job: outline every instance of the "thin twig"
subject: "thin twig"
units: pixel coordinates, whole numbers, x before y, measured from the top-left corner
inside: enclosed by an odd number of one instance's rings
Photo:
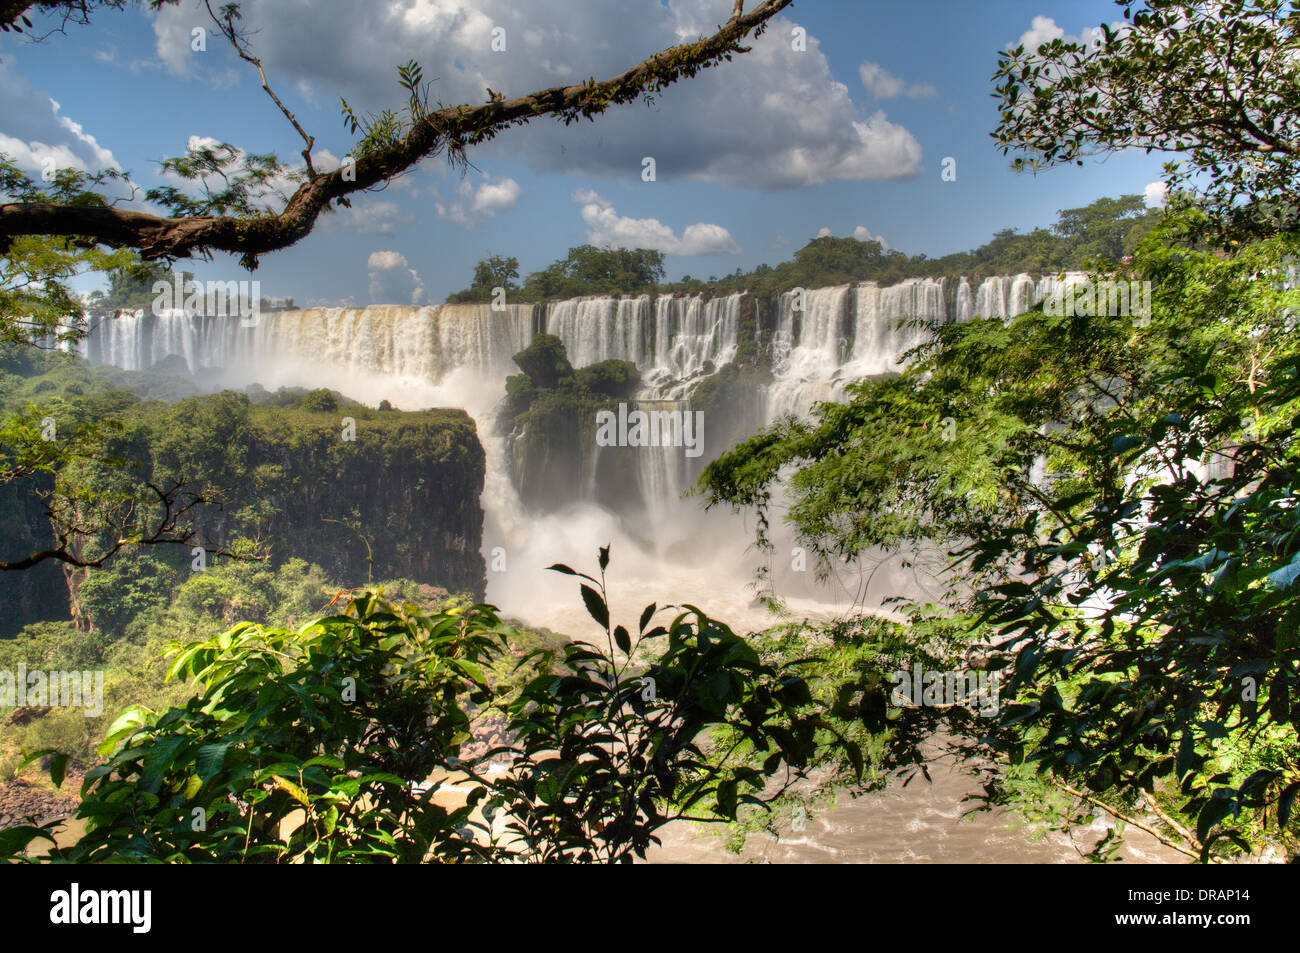
[[[1164,845],[1196,860],[1200,860],[1200,853],[1173,842],[1149,825],[1121,813],[1115,809],[1091,796],[1070,786],[1061,784],[1062,789],[1074,796],[1078,797],[1100,808],[1115,817],[1151,835]]]
[[[314,138],[305,131],[294,115],[284,104],[269,85],[260,59],[251,55],[240,43],[238,33],[234,25],[234,11],[228,8],[224,19],[218,17],[211,7],[210,0],[204,0],[210,16],[241,58],[255,67],[259,75],[262,87],[280,110],[303,139],[306,145],[302,151],[309,179],[314,180],[318,177],[312,162],[311,151],[314,146]]]

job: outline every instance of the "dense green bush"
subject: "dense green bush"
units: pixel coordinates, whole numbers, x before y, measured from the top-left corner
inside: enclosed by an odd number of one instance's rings
[[[138,706],[120,716],[109,733],[110,760],[87,773],[78,815],[87,821],[86,833],[73,847],[54,847],[42,860],[81,862],[305,862],[630,861],[654,844],[656,830],[676,817],[731,821],[742,804],[765,804],[842,747],[854,763],[862,759],[857,744],[825,729],[797,664],[770,665],[729,628],[686,606],[665,625],[655,625],[656,605],[645,607],[634,634],[610,619],[603,578],[609,551],[601,550],[600,579],[558,565],[555,570],[580,579],[581,598],[606,635],[606,644],[568,643],[561,659],[546,657],[522,686],[490,682],[488,671],[517,635],[489,606],[473,605],[436,610],[386,601],[375,591],[357,593],[336,611],[294,630],[242,622],[211,640],[172,645],[170,676],[194,681],[191,700],[161,712]],[[461,757],[476,731],[476,715],[504,712],[511,741],[474,760]],[[21,860],[27,845],[49,837],[55,824],[0,831],[0,856]],[[463,806],[440,804],[437,793],[467,780],[471,787]],[[488,757],[510,755],[510,771],[485,773]]]

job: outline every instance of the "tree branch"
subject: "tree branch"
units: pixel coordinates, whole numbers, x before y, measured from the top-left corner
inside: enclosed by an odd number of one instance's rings
[[[294,115],[283,103],[269,85],[260,59],[251,55],[241,41],[241,37],[233,22],[239,12],[230,6],[224,9],[225,17],[220,19],[212,9],[209,0],[204,0],[205,5],[214,22],[241,58],[255,67],[259,75],[262,87],[306,143],[302,152],[309,179],[314,180],[317,176],[312,160],[311,152],[314,146],[314,138],[305,131]]]
[[[219,502],[219,497],[186,491],[187,483],[183,481],[162,488],[151,482],[143,483],[162,510],[155,528],[135,534],[129,529],[135,518],[137,499],[128,500],[124,513],[110,515],[101,525],[87,526],[66,519],[58,503],[47,499],[46,514],[54,528],[57,545],[13,560],[0,560],[0,572],[24,571],[51,560],[75,568],[100,568],[119,552],[129,547],[153,545],[199,545],[198,533],[191,527],[183,526],[183,518],[192,510]],[[112,541],[88,556],[78,541],[104,535],[112,535]],[[204,546],[205,551],[217,556],[258,561],[256,557]]]
[[[1101,801],[1069,785],[1060,784],[1061,788],[1068,793],[1082,799],[1130,825],[1146,832],[1162,844],[1193,859],[1200,860],[1200,854],[1169,839],[1155,828],[1136,819],[1125,815]],[[1187,833],[1181,826],[1170,824],[1182,834]],[[1168,818],[1160,811],[1159,816],[1168,823]],[[1151,798],[1147,797],[1147,803],[1151,806]],[[1199,847],[1194,838],[1191,842]]]
[[[172,259],[223,251],[241,255],[246,266],[254,269],[258,256],[293,245],[309,234],[328,203],[387,181],[421,160],[445,150],[450,156],[494,138],[501,131],[550,114],[568,123],[602,114],[609,108],[659,91],[745,50],[740,41],[751,32],[760,33],[767,22],[793,0],[764,0],[748,14],[738,12],[709,38],[663,50],[608,80],[542,90],[510,99],[499,99],[476,106],[465,105],[442,108],[421,119],[397,142],[356,158],[355,164],[310,179],[293,194],[280,214],[246,218],[207,216],[168,218],[135,211],[44,203],[15,203],[0,205],[0,253],[14,237],[25,235],[78,235],[109,245],[136,248],[145,260]]]

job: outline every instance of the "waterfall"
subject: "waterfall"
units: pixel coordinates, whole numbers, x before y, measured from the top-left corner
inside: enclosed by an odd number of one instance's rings
[[[182,357],[194,373],[221,371],[229,382],[265,380],[267,371],[296,364],[319,384],[322,367],[435,384],[460,367],[496,382],[517,371],[512,356],[529,344],[538,326],[562,339],[574,368],[609,359],[633,361],[643,374],[645,399],[678,399],[696,379],[735,359],[744,293],[709,299],[698,296],[587,297],[551,302],[542,316],[539,305],[511,304],[498,311],[486,304],[311,309],[264,313],[246,326],[236,317],[192,315],[181,311],[135,312],[97,322],[76,350],[93,363],[144,371],[171,355]],[[772,412],[804,412],[813,400],[831,398],[848,378],[898,372],[901,355],[924,339],[925,328],[947,320],[944,280],[926,278],[881,287],[874,282],[808,290],[780,295],[771,350],[775,383],[767,398]],[[974,287],[962,277],[954,295],[953,319],[1009,318],[1039,304],[1065,284],[1085,278],[1073,273],[1062,276],[990,276]]]
[[[163,311],[156,315],[135,312],[99,323],[81,345],[81,354],[91,362],[109,364],[129,370],[146,370],[169,355],[183,356],[193,373],[221,369],[230,380],[249,383],[274,367],[287,364],[365,373],[372,372],[434,384],[455,368],[467,368],[496,379],[516,370],[511,357],[531,341],[534,305],[516,304],[497,312],[485,304],[420,307],[389,306],[317,309],[265,313],[246,326],[235,317],[190,315],[180,311]]]
[[[473,388],[485,419],[478,421],[485,440],[494,427],[487,394],[503,394],[505,376],[519,372],[512,359],[542,328],[560,338],[575,369],[608,359],[630,360],[642,373],[642,385],[634,400],[663,410],[687,412],[686,398],[699,380],[733,360],[740,345],[740,320],[745,294],[713,298],[685,295],[591,296],[536,305],[512,303],[499,311],[486,304],[326,308],[264,313],[246,325],[236,317],[192,315],[182,311],[136,312],[99,322],[76,348],[90,362],[144,371],[170,356],[179,356],[212,386],[330,386],[370,402],[405,393],[407,405],[429,406],[414,394],[444,393],[451,378]],[[841,399],[849,381],[901,371],[903,354],[924,341],[929,329],[948,320],[944,279],[924,278],[883,286],[873,282],[785,293],[778,299],[771,353],[772,382],[753,396],[757,419],[770,422],[786,414],[805,415],[816,402]],[[1033,307],[1077,276],[987,276],[975,287],[962,277],[953,296],[953,319],[1009,318]],[[666,513],[705,461],[685,462],[680,448],[638,447],[635,469],[642,502],[652,510]],[[575,498],[592,498],[588,488],[574,488]]]
[[[968,322],[974,318],[975,314],[974,301],[968,280],[964,276],[960,278],[957,292],[955,308],[955,321],[960,322]]]
[[[679,398],[685,395],[694,378],[711,372],[733,360],[737,349],[742,294],[736,294],[721,298],[705,300],[700,297],[659,297],[655,303],[653,363],[643,371],[645,397]]]
[[[655,522],[662,522],[670,518],[687,483],[687,459],[681,446],[663,445],[637,448],[637,479],[639,495],[648,516]],[[690,412],[686,401],[677,400],[639,399],[634,402],[634,408],[648,412],[665,412],[676,415],[684,415]]]
[[[872,283],[864,283],[856,288],[856,319],[854,329],[854,341],[850,377],[861,377],[900,372],[902,356],[925,340],[928,329],[945,321],[944,284],[942,279],[914,279],[884,288]]]
[[[774,348],[773,372],[775,380],[767,394],[765,413],[769,422],[787,414],[805,414],[815,402],[841,399],[845,385],[853,380],[901,371],[903,355],[926,339],[928,329],[946,320],[943,279],[912,279],[884,288],[873,282],[805,291],[802,314],[797,310],[798,296],[792,292],[781,297]]]
[[[560,338],[565,347],[570,363],[577,368],[608,359],[626,360],[642,368],[650,351],[649,338],[652,330],[649,323],[650,297],[644,295],[636,298],[586,297],[551,303],[546,320],[546,331]]]
[[[904,355],[944,321],[1007,317],[1034,306],[1062,285],[1063,278],[1021,275],[959,281],[954,289],[941,279],[913,279],[886,286],[871,282],[783,294],[774,303],[772,340],[744,341],[740,316],[751,308],[744,292],[716,298],[686,295],[621,297],[597,296],[496,310],[485,304],[327,308],[264,313],[244,326],[237,317],[198,316],[178,311],[135,313],[97,323],[84,340],[71,347],[92,362],[140,371],[173,357],[181,357],[206,387],[279,386],[329,387],[372,405],[385,398],[402,408],[461,406],[474,418],[487,457],[483,551],[493,565],[499,548],[509,560],[509,573],[489,572],[489,599],[564,631],[581,632],[582,618],[540,614],[566,611],[544,567],[558,560],[576,564],[590,559],[592,541],[614,541],[621,572],[630,571],[639,588],[717,605],[719,599],[739,599],[724,607],[729,616],[742,619],[751,611],[743,592],[749,537],[722,510],[707,511],[680,497],[728,439],[785,414],[806,415],[816,401],[842,399],[849,381],[901,371]],[[506,377],[519,372],[512,359],[541,329],[560,337],[575,369],[610,358],[634,362],[642,374],[642,388],[626,401],[630,408],[685,414],[691,390],[711,373],[727,365],[747,343],[770,356],[771,382],[737,394],[751,406],[726,408],[704,420],[703,455],[687,457],[684,446],[596,447],[568,497],[549,501],[547,513],[529,512],[512,477],[509,447],[495,426]],[[784,583],[803,593],[800,574],[785,573]],[[737,586],[722,592],[716,580],[735,578]],[[769,305],[761,300],[751,305],[756,319]]]
[[[843,335],[850,287],[843,286],[784,293],[779,300],[776,332],[773,344],[773,382],[766,395],[766,418],[770,421],[789,414],[804,414],[815,402],[833,399],[843,356],[849,344]]]
[[[1009,320],[1034,308],[1066,285],[1088,280],[1089,274],[1082,272],[1067,272],[1061,275],[1045,274],[1036,279],[1027,274],[1008,276],[991,276],[982,281],[971,304],[968,282],[963,277],[958,292],[957,321],[966,321],[975,318],[997,318]]]

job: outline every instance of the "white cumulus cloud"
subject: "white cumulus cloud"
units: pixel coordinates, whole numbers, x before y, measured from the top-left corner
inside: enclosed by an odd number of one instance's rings
[[[1144,194],[1145,204],[1150,208],[1156,208],[1163,207],[1167,199],[1168,191],[1168,184],[1159,180],[1148,184],[1144,190]]]
[[[100,144],[96,137],[86,132],[82,124],[63,114],[57,101],[35,90],[24,76],[15,71],[11,56],[0,60],[0,118],[0,151],[5,153],[25,172],[37,178],[45,169],[68,168],[89,172],[121,169],[112,152]]]
[[[369,292],[372,304],[421,304],[425,293],[422,281],[416,270],[411,267],[404,255],[392,250],[378,250],[371,253],[368,259],[369,279]]]
[[[572,197],[581,207],[581,216],[588,229],[587,236],[589,242],[600,247],[617,248],[650,248],[671,255],[736,254],[741,250],[726,228],[715,224],[697,223],[687,226],[679,237],[669,226],[654,218],[637,219],[618,215],[610,202],[592,190],[577,190]]]
[[[938,91],[934,86],[928,83],[918,83],[910,84],[903,79],[891,73],[878,64],[863,61],[859,68],[859,74],[863,85],[875,100],[891,99],[903,96],[914,99],[934,97]]]
[[[889,251],[889,245],[882,236],[873,234],[865,225],[859,225],[854,228],[853,237],[859,241],[865,242],[874,241],[878,242],[885,251]]]
[[[1058,26],[1053,18],[1041,15],[1033,17],[1030,29],[1024,32],[1019,39],[1019,44],[1024,46],[1028,50],[1033,50],[1044,44],[1065,36],[1064,30]]]
[[[715,28],[729,18],[733,0],[684,0],[630,4],[624,0],[586,0],[578,17],[570,0],[399,0],[362,4],[346,0],[315,0],[310,18],[302,14],[303,2],[244,0],[242,17],[273,84],[311,94],[319,107],[333,109],[339,95],[366,112],[401,104],[392,65],[416,57],[436,81],[431,95],[447,103],[483,103],[488,86],[509,96],[616,74],[654,52]],[[912,178],[920,172],[921,145],[905,127],[867,109],[832,72],[815,36],[808,36],[806,51],[794,51],[790,39],[794,21],[778,16],[748,52],[662,92],[648,108],[643,102],[616,107],[593,122],[567,126],[548,118],[508,131],[473,153],[499,158],[522,159],[537,169],[636,180],[645,156],[654,156],[660,180],[693,179],[731,186],[781,190],[841,180]],[[190,51],[189,30],[198,23],[192,10],[184,6],[159,12],[159,53],[174,72],[190,76],[215,56],[222,38],[209,34],[207,54]],[[493,30],[504,30],[505,51],[493,51]]]
[[[100,169],[119,169],[118,164],[111,151],[101,146],[95,137],[85,132],[83,125],[60,113],[60,104],[51,98],[50,104],[59,124],[76,138],[80,142],[86,145],[94,158],[96,167]]]
[[[394,201],[367,199],[353,196],[351,208],[332,209],[320,219],[320,230],[324,232],[349,231],[365,234],[389,235],[415,223],[415,216]]]
[[[181,3],[162,7],[154,17],[155,51],[166,69],[175,75],[188,78],[199,77],[215,86],[227,86],[238,82],[241,73],[226,61],[226,53],[231,49],[227,41],[216,30],[206,10],[198,3]],[[302,18],[305,12],[296,4],[285,4],[292,9],[286,11],[291,17]]]
[[[1062,39],[1068,43],[1080,43],[1093,47],[1099,46],[1103,41],[1103,33],[1099,27],[1083,27],[1078,34],[1068,34],[1050,17],[1039,15],[1032,19],[1030,29],[1021,34],[1018,43],[1024,46],[1027,51],[1035,51],[1040,46],[1056,39]],[[1120,22],[1111,22],[1112,30],[1120,31],[1125,29],[1126,25]]]
[[[466,227],[472,227],[482,220],[515,205],[521,193],[521,188],[515,180],[507,177],[494,181],[488,175],[478,187],[468,178],[462,178],[455,189],[456,197],[447,203],[436,201],[436,211],[439,216]]]

